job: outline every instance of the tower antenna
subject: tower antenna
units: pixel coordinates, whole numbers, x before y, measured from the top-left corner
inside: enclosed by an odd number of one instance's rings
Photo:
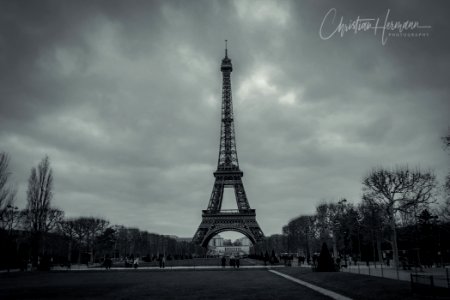
[[[227,40],[225,40],[225,57],[227,57]]]

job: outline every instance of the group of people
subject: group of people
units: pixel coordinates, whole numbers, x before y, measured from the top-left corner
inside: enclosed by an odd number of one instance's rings
[[[231,255],[229,261],[229,265],[234,268],[239,268],[240,266],[240,260],[239,256],[237,256]],[[226,264],[226,258],[224,255],[221,259],[221,263],[223,268],[225,268]]]
[[[138,256],[136,257],[132,257],[130,258],[126,257],[124,261],[125,263],[125,267],[134,267],[132,268],[137,269],[139,265],[139,258]],[[106,266],[106,259],[105,261],[105,268]]]
[[[137,269],[139,267],[140,259],[138,256],[134,258],[133,257],[129,258],[125,258],[125,267],[132,267],[135,269]],[[161,268],[165,268],[166,262],[166,257],[165,255],[161,255],[156,258],[156,259],[159,263],[159,267]],[[105,263],[104,264],[106,268],[107,266],[106,261],[105,259]]]

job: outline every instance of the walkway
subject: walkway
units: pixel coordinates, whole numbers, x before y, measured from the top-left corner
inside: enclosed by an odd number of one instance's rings
[[[350,298],[342,295],[332,291],[307,282],[301,280],[282,273],[278,272],[274,270],[270,270],[268,271],[294,282],[311,289],[324,295],[336,300],[353,300]]]

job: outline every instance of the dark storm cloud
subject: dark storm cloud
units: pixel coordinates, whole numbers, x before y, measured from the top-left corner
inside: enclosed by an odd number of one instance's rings
[[[10,152],[15,181],[19,188],[19,205],[24,206],[28,170],[48,153],[55,172],[55,205],[65,210],[68,216],[99,215],[118,223],[158,232],[186,236],[192,235],[200,221],[200,210],[206,207],[212,187],[214,170],[218,152],[221,78],[219,65],[223,54],[223,39],[229,39],[229,53],[234,65],[232,80],[238,150],[241,166],[245,173],[244,182],[251,206],[257,209],[258,220],[266,234],[278,233],[287,220],[301,213],[312,213],[317,202],[345,197],[354,202],[360,201],[361,178],[372,166],[404,164],[434,169],[441,178],[447,171],[448,157],[442,150],[439,139],[448,129],[449,89],[446,81],[449,76],[449,22],[445,14],[447,2],[424,3],[419,1],[362,3],[355,1],[299,1],[287,2],[257,1],[92,1],[88,2],[50,1],[2,1],[0,12],[0,91],[0,149]],[[391,38],[383,47],[380,37],[368,32],[334,37],[328,40],[319,39],[319,28],[324,16],[332,7],[346,19],[384,17],[388,8],[392,20],[417,20],[432,27],[429,37],[421,39]]]

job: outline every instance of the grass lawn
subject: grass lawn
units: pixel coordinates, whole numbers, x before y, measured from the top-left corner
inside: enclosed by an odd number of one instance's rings
[[[247,269],[207,270],[195,271],[143,270],[82,271],[60,272],[41,272],[0,274],[0,299],[312,299],[329,299],[323,295],[271,273],[264,269],[251,270]]]
[[[168,270],[142,270],[125,269],[120,270],[51,272],[7,273],[0,274],[0,299],[179,299],[330,299],[314,291],[271,273],[264,269],[238,269]],[[325,273],[313,272],[308,268],[275,268],[278,271],[299,279],[330,290],[354,299],[371,300],[393,299],[398,300],[424,299],[411,293],[411,288],[408,282],[348,273]]]
[[[391,299],[394,300],[423,299],[416,295],[412,295],[411,286],[409,282],[370,276],[339,272],[313,272],[308,268],[279,268],[278,271],[299,279],[325,288],[354,299],[371,300]]]

